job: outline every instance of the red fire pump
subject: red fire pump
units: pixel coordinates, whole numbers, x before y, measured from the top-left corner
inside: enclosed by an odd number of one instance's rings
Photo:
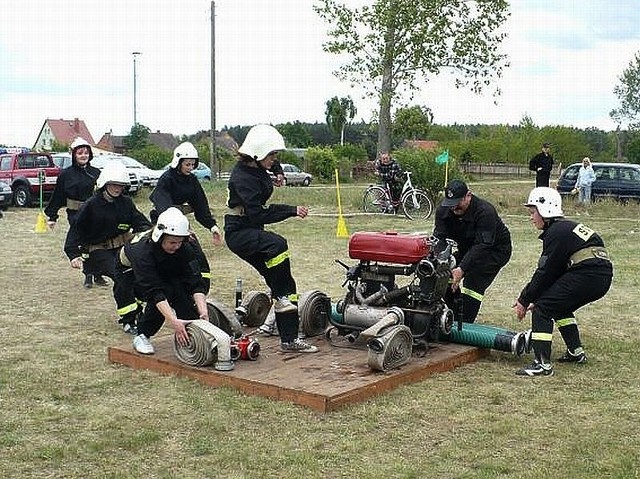
[[[338,345],[338,335],[355,346],[366,346],[369,352],[368,362],[370,367],[377,370],[388,370],[406,363],[413,353],[426,354],[428,343],[438,339],[440,335],[450,333],[455,319],[461,320],[461,310],[455,314],[447,305],[444,300],[452,270],[456,264],[453,252],[456,243],[450,240],[442,241],[434,237],[421,234],[399,234],[392,232],[359,232],[352,235],[349,241],[349,257],[360,262],[353,267],[338,261],[346,270],[346,296],[336,303],[331,313],[326,336],[334,344]]]

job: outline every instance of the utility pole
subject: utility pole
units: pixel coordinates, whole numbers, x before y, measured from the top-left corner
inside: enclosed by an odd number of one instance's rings
[[[212,172],[215,172],[215,164],[217,157],[217,151],[215,135],[216,125],[216,102],[215,79],[215,2],[212,0],[211,3],[211,110],[210,147],[210,167]],[[218,162],[217,178],[220,178],[221,166]]]
[[[132,52],[133,58],[133,121],[134,126],[138,125],[137,124],[137,83],[136,66],[136,62],[137,56],[141,54],[141,52],[134,51],[136,52]]]

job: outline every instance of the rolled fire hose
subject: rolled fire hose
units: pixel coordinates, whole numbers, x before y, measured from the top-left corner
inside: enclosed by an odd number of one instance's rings
[[[331,302],[329,297],[323,292],[316,290],[301,293],[298,304],[300,324],[300,331],[307,337],[317,336],[324,333],[328,324],[331,313]]]
[[[234,368],[234,364],[231,358],[231,351],[230,346],[231,338],[226,332],[207,321],[203,320],[194,320],[186,326],[186,330],[189,337],[189,344],[185,346],[180,345],[174,335],[174,351],[178,359],[182,362],[190,366],[202,367],[214,364],[215,369],[221,371],[229,371]]]
[[[228,334],[234,337],[240,337],[243,333],[243,328],[239,321],[235,312],[222,303],[214,299],[207,299],[207,306],[209,317],[209,322],[226,332]]]
[[[249,327],[256,327],[263,324],[272,306],[272,302],[269,296],[265,293],[257,291],[249,291],[242,300],[241,306],[246,311],[246,315],[242,318],[242,322]]]
[[[381,335],[369,341],[368,346],[368,365],[372,370],[381,371],[385,371],[397,368],[407,363],[411,359],[412,349],[413,337],[409,327],[405,325],[394,325],[382,331]]]
[[[462,323],[462,329],[460,332],[455,326],[448,335],[441,335],[441,339],[454,343],[470,345],[502,351],[511,353],[518,356],[530,351],[530,331],[516,332],[500,327],[490,325],[470,323]]]

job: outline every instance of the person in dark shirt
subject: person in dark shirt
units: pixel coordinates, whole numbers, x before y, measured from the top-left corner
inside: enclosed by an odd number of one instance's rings
[[[154,207],[149,214],[152,222],[156,221],[159,215],[171,207],[176,207],[186,215],[193,213],[197,222],[211,232],[213,244],[218,246],[223,244],[222,234],[210,210],[208,201],[201,184],[197,177],[192,173],[199,163],[199,156],[197,150],[191,142],[183,142],[175,148],[169,169],[162,174],[150,196]],[[209,292],[211,276],[209,263],[196,237],[192,234],[192,246],[196,248],[196,253],[201,263],[201,270]]]
[[[545,142],[542,146],[542,151],[532,158],[529,163],[529,169],[536,172],[536,187],[549,187],[550,183],[550,177],[554,162],[553,156],[551,155],[550,150],[551,145]]]
[[[610,290],[613,274],[613,267],[602,239],[596,232],[587,226],[564,218],[561,196],[554,188],[538,187],[531,191],[526,203],[533,226],[542,232],[539,237],[543,243],[541,256],[533,276],[521,292],[513,307],[518,320],[523,320],[527,311],[531,311],[532,334],[531,345],[536,359],[529,365],[515,372],[519,376],[549,376],[553,374],[553,367],[551,363],[552,335],[555,322],[567,347],[565,354],[558,358],[558,362],[583,364],[587,360],[575,316],[576,310],[603,297]]]
[[[96,184],[98,189],[94,195],[85,202],[78,212],[75,222],[83,255],[75,258],[71,262],[73,267],[81,268],[86,256],[89,274],[107,276],[114,280],[113,291],[123,331],[134,335],[137,305],[131,289],[118,283],[115,274],[115,261],[121,247],[132,239],[133,234],[151,229],[153,225],[149,221],[136,207],[131,198],[123,193],[129,182],[129,175],[124,166],[117,162],[106,166],[101,172]]]
[[[381,179],[384,185],[388,187],[391,194],[391,197],[394,203],[399,203],[403,183],[402,178],[402,169],[397,161],[387,152],[381,152],[375,164],[376,169],[376,173]],[[393,207],[397,210],[397,205]]]
[[[262,275],[271,291],[274,302],[275,319],[280,337],[282,352],[316,352],[318,348],[298,338],[299,319],[297,305],[298,296],[296,283],[291,272],[289,247],[285,238],[273,232],[265,230],[265,225],[279,222],[291,217],[305,218],[309,212],[307,206],[293,206],[282,204],[266,204],[273,192],[274,184],[268,172],[272,167],[278,152],[285,149],[284,139],[276,129],[269,125],[257,125],[251,128],[238,152],[238,161],[231,173],[228,184],[228,209],[225,218],[225,235],[228,248],[239,257],[251,265]]]
[[[463,181],[455,179],[449,182],[445,190],[445,197],[436,212],[434,236],[442,240],[450,239],[455,241],[457,245],[455,256],[457,265],[452,271],[452,277],[450,287],[445,299],[448,305],[458,313],[460,301],[462,302],[463,321],[470,323],[475,321],[486,291],[502,268],[506,265],[511,256],[512,248],[510,232],[497,213],[496,209],[489,202],[474,195]]]
[[[132,283],[135,296],[145,303],[144,312],[137,323],[137,334],[133,340],[133,347],[139,353],[148,355],[156,353],[151,339],[161,328],[165,322],[170,322],[175,331],[175,337],[179,344],[186,345],[190,342],[185,326],[192,320],[199,319],[209,321],[206,299],[206,286],[200,270],[200,263],[190,240],[191,234],[187,217],[178,208],[170,207],[158,216],[157,223],[150,234],[145,233],[136,241],[124,245],[116,259],[116,269],[122,277],[132,277],[127,282]]]
[[[65,239],[64,251],[70,261],[79,255],[78,249],[79,245],[77,233],[74,224],[75,217],[80,207],[94,193],[96,181],[101,171],[90,163],[93,158],[93,152],[90,144],[80,136],[72,141],[70,148],[72,165],[62,170],[58,177],[54,191],[44,211],[48,219],[47,223],[50,229],[54,229],[58,220],[60,208],[66,207],[66,211],[69,228]],[[100,274],[94,277],[84,271],[85,275],[83,286],[90,289],[94,283],[100,286],[108,286],[107,282]]]

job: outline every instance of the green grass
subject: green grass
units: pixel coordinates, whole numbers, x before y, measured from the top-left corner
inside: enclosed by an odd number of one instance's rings
[[[37,209],[10,209],[0,221],[0,290],[2,294],[0,368],[0,477],[14,478],[199,478],[203,477],[328,478],[528,478],[535,477],[628,478],[639,477],[640,323],[637,318],[640,223],[639,205],[604,202],[592,206],[587,217],[570,202],[565,205],[566,215],[583,220],[604,236],[616,266],[613,287],[604,299],[577,312],[589,359],[587,366],[557,365],[553,378],[522,379],[512,372],[527,360],[494,351],[485,359],[326,415],[283,402],[243,395],[227,388],[214,389],[190,380],[135,370],[107,362],[106,348],[129,341],[117,327],[113,301],[109,289],[82,290],[80,274],[69,266],[61,251],[66,228],[63,219],[55,232],[34,234]],[[332,260],[349,261],[346,240],[336,238],[335,189],[314,187],[277,189],[273,202],[310,205],[312,215],[305,220],[293,219],[271,227],[288,237],[298,290],[320,289],[336,299],[342,296],[343,269]],[[529,326],[517,322],[510,306],[533,271],[541,245],[521,206],[531,186],[530,182],[472,182],[472,190],[495,203],[514,236],[514,255],[487,293],[479,321],[517,329]],[[257,274],[223,247],[214,247],[203,230],[195,226],[213,268],[213,295],[231,305],[236,277],[243,278],[246,291],[264,287]],[[357,214],[364,185],[344,185],[342,203],[349,232],[365,230],[432,231],[432,220],[420,223],[390,216],[374,217]],[[206,185],[215,216],[221,220],[226,193],[222,184]],[[554,356],[562,352],[562,340],[554,332]],[[149,208],[145,191],[136,200],[145,213]]]

